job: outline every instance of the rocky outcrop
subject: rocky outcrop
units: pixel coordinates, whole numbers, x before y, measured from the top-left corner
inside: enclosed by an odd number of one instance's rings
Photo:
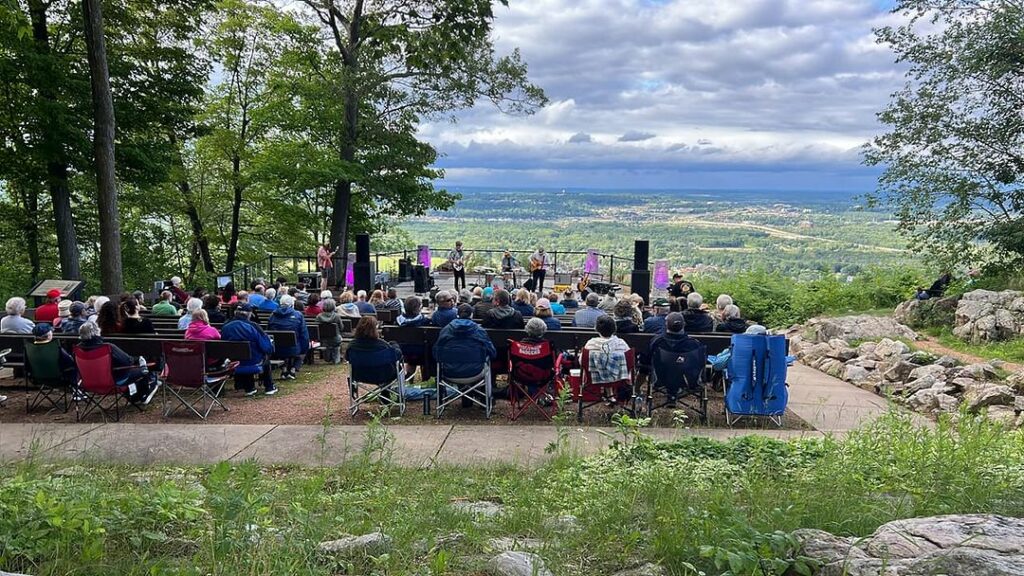
[[[899,322],[915,329],[939,326],[952,327],[954,323],[955,313],[960,299],[959,295],[940,298],[934,298],[927,300],[914,299],[904,302],[897,306],[893,313],[893,317]]]
[[[920,576],[940,574],[1000,576],[1024,576],[1024,519],[990,515],[950,515],[894,521],[879,527],[872,536],[862,540],[838,537],[818,530],[798,530],[792,534],[802,543],[802,553],[823,563],[820,576]]]
[[[1024,293],[1012,290],[997,292],[985,290],[976,290],[964,294],[958,304],[955,314],[953,334],[961,339],[974,343],[1008,340],[1024,334]]]
[[[810,320],[804,328],[808,332],[812,334],[812,339],[817,342],[827,342],[834,339],[839,339],[847,341],[877,340],[883,338],[901,338],[909,340],[915,340],[919,337],[913,330],[890,317],[880,317],[864,315],[830,318],[817,318]]]

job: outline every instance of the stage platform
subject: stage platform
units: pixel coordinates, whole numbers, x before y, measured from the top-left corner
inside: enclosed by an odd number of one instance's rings
[[[434,283],[439,289],[450,290],[454,288],[454,275],[450,272],[434,272]],[[397,290],[399,298],[403,298],[413,295],[427,295],[427,293],[415,293],[415,286],[413,281],[404,282],[393,283],[390,285]],[[487,275],[466,271],[466,285],[471,289],[476,286],[487,287]],[[548,292],[558,287],[560,292],[571,287],[575,290],[575,286],[578,281],[578,278],[572,280],[572,284],[566,283],[553,284],[549,275],[545,282],[544,291]],[[516,284],[521,287],[523,283],[530,277],[528,272],[516,273]],[[620,285],[619,294],[630,294],[629,285]]]

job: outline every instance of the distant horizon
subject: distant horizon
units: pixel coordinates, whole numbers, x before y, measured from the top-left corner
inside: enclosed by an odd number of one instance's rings
[[[816,192],[827,194],[854,196],[869,194],[869,190],[826,189],[784,188],[770,187],[760,188],[738,187],[719,188],[701,187],[658,187],[620,186],[599,187],[593,186],[548,186],[527,184],[523,185],[447,184],[442,180],[436,180],[434,185],[452,190],[459,188],[482,191],[488,190],[505,191],[541,191],[620,192],[638,191],[643,192],[669,192],[708,193],[731,192],[754,193],[794,193]]]

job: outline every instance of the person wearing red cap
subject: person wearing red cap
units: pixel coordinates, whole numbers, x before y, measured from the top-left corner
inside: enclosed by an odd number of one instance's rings
[[[46,293],[47,302],[36,309],[35,316],[36,323],[53,323],[55,319],[59,317],[59,304],[61,296],[60,290],[56,289],[51,289]]]

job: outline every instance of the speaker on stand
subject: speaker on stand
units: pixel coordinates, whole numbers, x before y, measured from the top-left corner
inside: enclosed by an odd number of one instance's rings
[[[423,294],[429,292],[429,272],[427,268],[419,263],[413,266],[414,293]]]
[[[356,236],[356,260],[353,266],[354,286],[356,291],[363,290],[370,292],[372,288],[375,272],[373,264],[370,261],[370,238],[368,234],[363,233]]]
[[[634,249],[634,268],[631,275],[631,289],[632,293],[641,295],[645,303],[649,305],[652,285],[651,282],[652,278],[649,261],[649,240],[635,240]]]
[[[649,240],[635,240],[634,247],[634,270],[647,270],[650,268],[649,261]]]

